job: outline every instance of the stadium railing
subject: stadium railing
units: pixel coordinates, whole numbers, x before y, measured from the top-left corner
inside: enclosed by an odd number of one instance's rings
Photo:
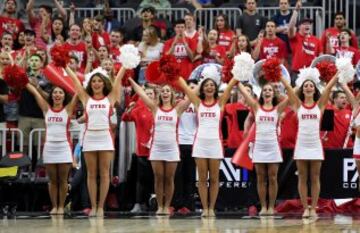
[[[22,152],[23,150],[23,133],[20,129],[16,128],[2,128],[1,130],[0,128],[1,149],[2,149],[0,158],[10,152],[18,151]],[[10,148],[8,148],[8,141],[10,138]],[[20,147],[16,148],[17,144]]]
[[[196,19],[198,20],[198,25],[202,26],[207,30],[214,28],[214,24],[216,15],[221,14],[223,14],[227,16],[229,21],[229,24],[231,28],[235,29],[241,15],[242,15],[242,11],[238,8],[202,8],[204,9],[199,9],[195,10],[194,14]]]

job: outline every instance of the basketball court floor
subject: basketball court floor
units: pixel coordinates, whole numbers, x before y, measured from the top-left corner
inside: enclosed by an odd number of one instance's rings
[[[273,233],[277,232],[292,233],[308,232],[315,233],[333,233],[337,232],[346,233],[360,233],[360,216],[356,217],[340,215],[332,216],[321,216],[317,219],[303,219],[299,216],[252,217],[247,216],[225,215],[220,215],[216,218],[209,219],[201,219],[200,216],[188,216],[158,217],[150,215],[136,216],[123,216],[115,214],[109,214],[104,218],[90,218],[83,216],[59,216],[37,215],[28,216],[19,214],[16,217],[0,219],[0,233],[78,233],[82,232],[91,233],[114,233],[161,232],[165,233],[179,232],[183,233],[187,232],[202,233],[208,232],[213,233],[221,232],[228,233]]]

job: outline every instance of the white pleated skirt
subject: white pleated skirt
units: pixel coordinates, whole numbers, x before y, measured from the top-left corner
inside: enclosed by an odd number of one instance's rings
[[[193,147],[193,151],[192,156],[196,158],[220,159],[224,159],[224,153],[223,146],[220,140],[221,139],[210,139],[196,138]]]
[[[110,129],[106,129],[108,130],[86,130],[84,134],[83,143],[83,150],[84,152],[91,151],[114,151],[114,139]]]
[[[45,142],[43,149],[43,163],[46,164],[71,163],[73,162],[72,150],[69,142],[67,141],[53,141],[51,142]]]

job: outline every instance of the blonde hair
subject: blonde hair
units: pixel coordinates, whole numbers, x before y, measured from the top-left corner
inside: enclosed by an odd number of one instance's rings
[[[166,86],[168,86],[170,88],[171,96],[170,103],[172,107],[174,107],[176,103],[176,97],[174,89],[168,84],[165,84],[161,86],[160,91],[158,94],[158,103],[160,107],[163,106],[163,102],[161,98],[161,89],[165,87]]]

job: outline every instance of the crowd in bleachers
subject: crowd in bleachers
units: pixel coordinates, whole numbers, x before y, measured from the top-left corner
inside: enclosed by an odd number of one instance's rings
[[[43,97],[48,97],[53,85],[42,71],[51,61],[50,52],[53,46],[62,45],[70,51],[69,67],[80,76],[88,74],[98,67],[103,67],[113,82],[121,65],[120,58],[120,48],[126,44],[134,44],[141,54],[141,62],[131,75],[134,80],[145,89],[146,94],[155,100],[159,88],[149,82],[146,71],[150,63],[158,60],[164,55],[174,55],[181,68],[179,75],[188,81],[189,86],[197,86],[197,81],[188,80],[192,72],[199,66],[206,63],[212,63],[227,66],[236,55],[246,52],[255,60],[278,58],[291,74],[291,81],[294,85],[301,68],[310,66],[313,60],[323,54],[351,58],[354,67],[359,63],[360,53],[356,36],[347,26],[345,15],[341,11],[334,15],[334,25],[326,29],[320,39],[313,34],[313,19],[306,17],[299,19],[298,15],[303,1],[280,0],[276,1],[266,1],[246,0],[238,5],[244,8],[237,25],[232,28],[227,15],[221,14],[216,15],[213,29],[206,30],[202,25],[197,25],[197,20],[192,13],[187,13],[184,18],[171,22],[166,19],[156,18],[157,8],[165,8],[188,5],[192,9],[225,6],[231,3],[236,5],[239,1],[199,1],[194,0],[176,1],[125,1],[86,1],[72,2],[53,0],[50,5],[35,5],[37,0],[29,0],[25,7],[28,23],[17,18],[19,0],[5,0],[0,17],[0,71],[13,62],[26,69],[30,82]],[[134,93],[130,85],[125,85],[123,100],[117,105],[118,121],[135,121],[137,140],[136,152],[138,171],[136,202],[133,212],[140,211],[145,200],[144,193],[151,194],[151,166],[147,158],[149,154],[149,141],[152,133],[153,121],[151,112]],[[28,153],[29,134],[32,129],[45,127],[44,116],[33,95],[27,90],[23,90],[15,100],[9,93],[9,88],[1,77],[0,82],[0,127],[18,127],[24,134],[25,153]],[[190,106],[180,124],[179,141],[182,161],[177,171],[176,185],[182,187],[182,194],[176,193],[174,206],[181,211],[194,210],[192,200],[195,164],[191,156],[191,146],[196,127],[194,108]],[[335,148],[352,147],[351,127],[352,109],[348,99],[348,93],[340,88],[334,88],[327,109],[333,113],[333,123],[332,130],[323,130],[321,139],[325,148]],[[243,96],[234,87],[232,100],[224,107],[223,141],[226,148],[235,149],[240,145],[254,120],[249,112],[249,108]],[[282,148],[293,148],[295,144],[297,125],[296,113],[289,107],[282,112],[279,139]],[[111,7],[123,7],[135,5],[140,15],[122,25],[112,14]],[[76,7],[98,7],[103,7],[102,13],[92,18],[75,18]],[[279,7],[278,13],[269,21],[256,11],[259,4]],[[359,82],[354,82],[352,92],[356,95],[360,87]],[[275,84],[276,94],[282,97],[281,86]],[[75,116],[80,118],[82,108],[79,103]],[[305,1],[309,4],[318,5],[320,1]],[[291,4],[296,7],[293,11],[289,10]],[[251,93],[252,85],[246,85]],[[224,90],[225,83],[219,90]],[[68,12],[63,6],[69,7]],[[253,93],[254,97],[260,93]],[[183,96],[180,92],[178,98]]]

